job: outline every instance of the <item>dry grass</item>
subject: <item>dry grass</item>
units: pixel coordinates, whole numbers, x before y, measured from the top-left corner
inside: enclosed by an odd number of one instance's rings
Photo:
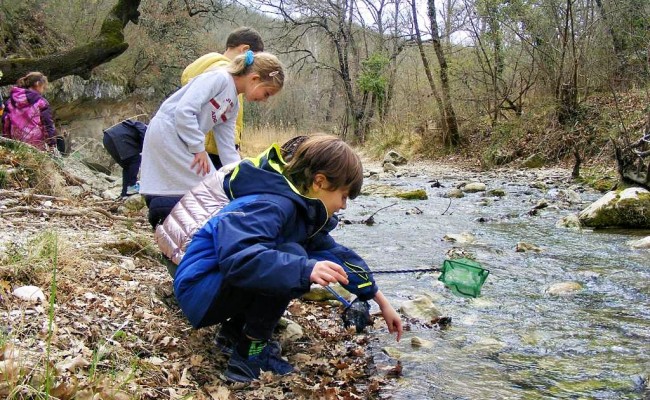
[[[0,187],[34,188],[37,193],[56,196],[64,196],[66,193],[65,189],[66,181],[63,175],[53,172],[58,170],[57,161],[48,154],[37,149],[29,145],[13,140],[1,139],[0,142]]]
[[[266,127],[248,128],[245,130],[242,142],[242,154],[246,157],[256,156],[267,148],[273,143],[282,144],[293,137],[306,134],[305,132],[300,132],[294,128],[282,130],[273,127],[265,126]]]
[[[69,273],[73,275],[78,271],[89,266],[87,258],[72,247],[70,242],[57,240],[57,234],[50,230],[41,230],[22,243],[16,242],[11,243],[6,250],[0,257],[0,279],[10,281],[18,281],[26,284],[40,286],[47,285],[51,277],[53,260],[57,259],[57,267],[60,272]]]

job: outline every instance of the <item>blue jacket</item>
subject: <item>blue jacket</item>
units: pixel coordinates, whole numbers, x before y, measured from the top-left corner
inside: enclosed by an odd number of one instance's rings
[[[207,223],[194,236],[177,270],[174,281],[175,293],[181,308],[195,328],[199,328],[224,282],[232,286],[255,291],[271,296],[298,297],[310,289],[310,276],[316,262],[321,259],[329,259],[343,265],[346,260],[341,258],[351,253],[359,259],[353,252],[338,245],[326,232],[333,224],[328,218],[326,208],[320,200],[302,196],[281,173],[284,163],[278,147],[274,145],[256,159],[244,159],[224,180],[224,190],[232,201]],[[377,289],[370,277],[361,275],[350,276],[351,287],[363,286],[354,290],[372,298]],[[285,251],[286,245],[299,245],[305,252]]]

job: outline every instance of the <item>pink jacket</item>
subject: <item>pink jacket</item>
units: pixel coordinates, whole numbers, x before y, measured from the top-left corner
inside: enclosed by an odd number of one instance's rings
[[[7,99],[3,117],[3,136],[12,139],[27,143],[41,150],[46,150],[48,146],[55,146],[55,129],[49,104],[45,98],[44,98],[36,91],[19,87],[15,87],[11,89],[9,98]]]

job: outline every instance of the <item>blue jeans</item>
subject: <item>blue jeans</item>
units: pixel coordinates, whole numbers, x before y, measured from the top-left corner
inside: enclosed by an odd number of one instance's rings
[[[127,188],[136,184],[137,178],[141,163],[141,155],[137,154],[121,160],[120,154],[112,138],[106,135],[105,134],[103,141],[104,146],[107,151],[122,169],[122,189],[121,196],[123,197],[127,195]],[[57,148],[61,151],[59,139],[57,136]]]

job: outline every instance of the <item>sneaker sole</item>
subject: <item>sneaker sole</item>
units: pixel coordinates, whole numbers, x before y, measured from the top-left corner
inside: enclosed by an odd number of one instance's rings
[[[243,382],[237,382],[229,380],[223,373],[221,373],[217,375],[220,380],[224,382],[230,390],[231,389],[238,390],[243,389],[249,386],[252,382],[253,381]]]
[[[254,379],[250,379],[250,378],[246,376],[233,373],[226,372],[221,374],[220,375],[221,379],[231,384],[240,385],[244,385],[244,387],[254,381]]]

